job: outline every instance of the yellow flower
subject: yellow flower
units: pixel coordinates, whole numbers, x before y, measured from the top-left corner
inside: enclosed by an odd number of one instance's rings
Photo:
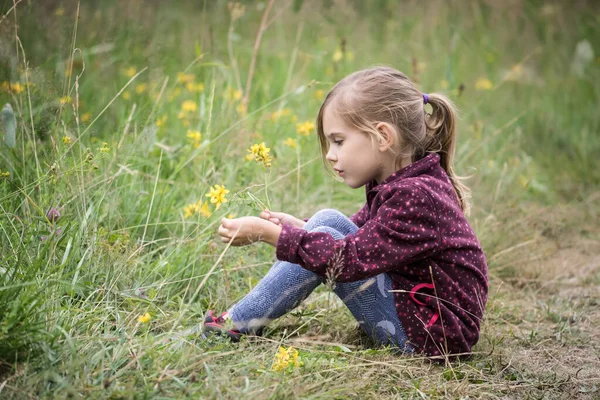
[[[11,175],[10,174],[8,171],[4,172],[3,173],[1,169],[0,170],[0,178],[7,178]]]
[[[519,179],[519,183],[524,189],[529,183],[530,181],[531,180],[526,177],[522,175],[520,175],[518,179]]]
[[[284,145],[286,145],[294,149],[298,148],[297,147],[297,140],[289,137],[284,141]]]
[[[192,82],[188,82],[186,85],[186,90],[188,90],[190,92],[203,92],[204,90],[204,85],[205,84],[201,83],[196,84]]]
[[[68,136],[64,135],[66,136],[63,136],[62,140],[63,144],[68,145],[72,143],[72,138]]]
[[[291,346],[286,349],[281,345],[277,354],[276,355],[271,369],[274,371],[284,371],[290,366],[297,368],[304,364],[299,360],[299,356],[298,351]]]
[[[147,84],[143,83],[142,84],[138,84],[135,89],[138,94],[144,93],[147,89]]]
[[[180,87],[176,87],[168,97],[168,100],[171,101],[175,98],[179,96],[181,93],[181,89]]]
[[[182,112],[195,112],[197,109],[197,103],[191,100],[187,100],[182,103]]]
[[[197,203],[193,203],[184,207],[183,212],[184,210],[184,218],[186,218],[186,219],[194,215],[197,210]]]
[[[341,50],[339,49],[335,51],[332,58],[334,62],[338,62],[343,58],[343,54]]]
[[[212,214],[212,212],[210,211],[208,202],[204,202],[201,207],[197,210],[199,214],[200,214],[206,217],[207,218],[211,216]],[[198,203],[199,204],[201,201],[198,202]]]
[[[91,113],[87,112],[88,113],[84,113],[81,117],[81,121],[84,123],[86,123],[90,121],[92,116]]]
[[[18,82],[8,83],[10,82],[2,82],[1,86],[0,84],[0,89],[5,92],[18,94],[23,92],[26,85],[22,85]]]
[[[318,101],[322,101],[325,95],[323,90],[319,89],[315,91],[314,96]]]
[[[147,312],[143,315],[139,315],[137,319],[138,322],[141,323],[146,323],[150,321],[151,319],[151,317],[149,313]]]
[[[137,71],[135,67],[132,66],[124,70],[124,74],[128,77],[130,78],[134,76],[135,75]]]
[[[125,100],[129,100],[131,97],[131,95],[129,91],[124,91],[122,95],[122,98]]]
[[[269,155],[270,148],[266,148],[265,144],[263,141],[262,143],[253,145],[247,150],[250,154],[245,157],[249,161],[253,159],[257,162],[262,164],[266,167],[270,167],[273,157]]]
[[[195,78],[193,74],[187,74],[180,72],[177,75],[177,82],[182,83],[186,83],[193,82],[193,81]]]
[[[168,116],[164,115],[163,116],[156,120],[156,126],[160,127],[164,125],[166,123],[167,117]]]
[[[512,66],[511,70],[507,73],[505,79],[509,81],[516,81],[520,80],[523,76],[523,65],[521,64],[517,64],[513,66]]]
[[[243,94],[241,90],[235,90],[231,87],[229,87],[224,93],[223,95],[228,102],[231,102],[235,100],[239,100],[241,99]]]
[[[59,98],[59,102],[61,105],[68,104],[72,102],[72,100],[71,96],[66,96]]]
[[[314,123],[313,123],[309,121],[305,121],[307,122],[297,124],[297,130],[298,134],[306,136],[308,136],[310,133],[315,127]]]
[[[199,148],[201,144],[201,132],[192,130],[188,130],[187,135],[186,135],[188,139],[190,139],[191,144],[195,147],[193,148]]]
[[[485,78],[481,78],[476,81],[475,88],[477,90],[490,90],[493,88],[493,84],[492,83],[489,79]]]
[[[231,213],[229,214],[228,214],[226,218],[231,219],[235,218],[238,214],[236,213]]]
[[[54,14],[56,16],[60,16],[64,15],[65,10],[64,9],[64,8],[59,6],[55,11]]]
[[[236,111],[241,115],[245,115],[247,110],[245,105],[240,103],[236,107]]]
[[[103,142],[103,146],[98,150],[102,153],[108,153],[110,150],[109,146],[108,148],[107,146],[107,142]]]
[[[227,202],[227,198],[226,200],[225,196],[228,192],[229,194],[229,190],[226,190],[224,186],[216,185],[213,186],[215,187],[210,187],[210,192],[204,196],[212,198],[210,200],[211,203],[216,203],[216,209],[219,209],[220,205],[225,202]]]

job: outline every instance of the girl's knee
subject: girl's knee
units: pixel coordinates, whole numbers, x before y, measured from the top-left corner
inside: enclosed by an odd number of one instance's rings
[[[335,240],[341,239],[345,236],[344,235],[340,233],[340,232],[333,228],[328,226],[318,226],[310,230],[312,232],[322,232],[329,233]]]
[[[322,209],[317,212],[311,217],[307,223],[310,227],[314,228],[318,226],[333,226],[342,218],[347,218],[343,213],[335,209]]]

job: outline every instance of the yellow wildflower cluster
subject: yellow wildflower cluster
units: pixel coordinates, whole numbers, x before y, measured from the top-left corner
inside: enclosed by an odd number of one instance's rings
[[[62,140],[63,144],[68,145],[72,143],[72,138],[70,136],[64,135],[66,136],[63,136]]]
[[[189,118],[192,118],[197,110],[197,103],[194,101],[190,100],[186,100],[184,101],[183,101],[181,106],[181,110],[178,115],[178,118],[183,121],[182,122],[185,127],[189,126],[190,124]]]
[[[201,144],[201,139],[202,137],[201,132],[192,130],[188,130],[186,135],[187,137],[190,141],[194,148],[199,148]]]
[[[477,80],[475,84],[475,89],[478,90],[490,90],[493,88],[493,84],[492,83],[489,79],[485,78],[481,78]]]
[[[223,93],[223,97],[229,102],[238,101],[242,99],[243,94],[241,90],[235,90],[231,87],[230,87]]]
[[[131,66],[123,71],[123,74],[128,77],[130,78],[134,76],[135,75],[137,71],[135,67]]]
[[[137,319],[138,322],[141,323],[148,323],[151,319],[151,315],[147,312],[143,315],[139,315]]]
[[[190,204],[184,207],[183,212],[184,210],[184,218],[188,218],[192,216],[197,213],[207,218],[211,216],[212,212],[210,211],[208,202],[203,203],[200,199],[198,202]]]
[[[8,178],[10,175],[11,174],[7,171],[3,172],[0,168],[0,178]]]
[[[98,149],[101,153],[109,153],[110,149],[111,148],[107,147],[107,142],[103,142],[103,146]]]
[[[288,367],[297,368],[303,365],[303,361],[300,361],[298,351],[291,346],[286,349],[281,345],[277,354],[276,355],[271,369],[274,371],[284,371],[288,369]]]
[[[285,117],[289,116],[292,123],[297,121],[297,117],[295,115],[291,115],[291,109],[287,108],[282,109],[282,110],[274,112],[273,113],[269,115],[268,119],[274,122],[281,118],[281,117]]]
[[[205,88],[203,83],[195,83],[195,76],[192,74],[179,72],[177,75],[177,82],[185,86],[185,87],[188,92],[195,93],[203,92]],[[181,93],[181,89],[177,87],[174,91],[172,96],[176,96],[175,97]]]
[[[188,82],[186,85],[186,90],[190,91],[188,92],[196,93],[203,92],[204,90],[204,85],[205,84],[201,83]]]
[[[12,82],[14,83],[6,82],[2,82],[0,85],[0,91],[8,93],[13,93],[17,94],[22,93],[25,89],[26,86],[18,82]]]
[[[305,121],[307,122],[297,124],[297,130],[298,134],[305,136],[308,136],[313,129],[314,131],[315,125],[315,124],[309,121]]]
[[[236,106],[236,111],[241,115],[245,115],[247,110],[245,105],[241,103],[242,98],[244,93],[240,90],[235,90],[230,86],[222,95],[229,104],[233,104],[239,102]]]
[[[216,204],[216,209],[219,209],[220,205],[223,203],[227,202],[225,195],[231,191],[227,190],[226,190],[224,186],[218,185],[214,185],[214,187],[211,187],[209,193],[205,195],[207,196],[205,197],[210,197],[210,202],[214,204]]]
[[[284,145],[288,146],[294,149],[298,148],[297,147],[297,140],[289,137],[283,142],[284,144]]]
[[[180,83],[184,84],[186,83],[193,82],[195,78],[193,74],[188,74],[181,72],[180,71],[177,75],[177,82]]]
[[[140,83],[142,84],[138,84],[135,89],[136,93],[141,94],[145,92],[146,92],[148,85],[144,83]]]
[[[86,123],[90,121],[92,116],[92,114],[88,112],[85,112],[81,117],[81,121],[84,123]]]
[[[248,150],[249,154],[245,157],[249,161],[253,160],[258,163],[262,163],[266,167],[270,167],[273,157],[269,155],[271,149],[266,147],[264,142],[252,145]]]
[[[72,103],[72,99],[71,96],[64,96],[60,98],[59,97],[59,102],[61,105],[68,104]]]
[[[353,52],[349,51],[344,52],[340,49],[337,49],[334,53],[332,57],[333,61],[337,63],[343,60],[345,54],[345,57],[346,61],[352,61],[354,60],[354,56]]]
[[[167,116],[165,115],[161,116],[163,117],[158,118],[156,122],[156,126],[159,127],[164,126],[167,120]]]
[[[324,91],[320,89],[319,89],[315,91],[314,96],[318,101],[322,101],[324,99],[325,95]]]

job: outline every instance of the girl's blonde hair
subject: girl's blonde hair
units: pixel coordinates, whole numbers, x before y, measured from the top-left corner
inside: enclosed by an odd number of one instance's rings
[[[455,124],[457,113],[455,106],[445,95],[434,93],[428,94],[428,103],[432,108],[432,114],[425,113],[424,96],[402,72],[390,67],[379,66],[352,73],[337,83],[327,95],[319,111],[317,119],[317,128],[322,154],[322,158],[327,170],[334,176],[330,163],[326,159],[326,155],[329,150],[329,144],[323,130],[323,119],[324,111],[327,106],[348,125],[368,134],[373,143],[383,138],[375,127],[378,122],[386,122],[396,130],[396,139],[390,149],[399,161],[408,157],[413,163],[430,153],[439,153],[440,163],[450,178],[462,210],[468,215],[470,204],[470,190],[455,173],[453,167],[453,159],[455,151]]]

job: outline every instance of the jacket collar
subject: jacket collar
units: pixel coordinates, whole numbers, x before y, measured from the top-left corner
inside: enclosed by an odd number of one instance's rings
[[[378,185],[374,179],[366,184],[366,191],[368,196],[371,191],[375,194],[381,190],[389,187],[392,183],[409,177],[418,176],[435,165],[439,164],[440,158],[439,154],[435,153],[430,153],[430,154],[417,161],[414,162],[395,172]]]

